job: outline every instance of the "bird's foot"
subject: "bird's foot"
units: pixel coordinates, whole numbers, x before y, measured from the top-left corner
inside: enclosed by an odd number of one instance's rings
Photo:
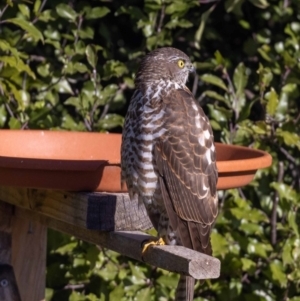
[[[152,246],[166,245],[166,242],[162,239],[164,238],[159,238],[158,240],[154,241],[148,241],[150,240],[145,241],[142,245],[142,254],[144,254],[149,247]]]

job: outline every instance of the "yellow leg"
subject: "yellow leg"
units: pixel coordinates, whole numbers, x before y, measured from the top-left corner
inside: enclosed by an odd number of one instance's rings
[[[166,245],[166,242],[162,239],[164,238],[160,238],[156,241],[145,241],[147,242],[143,243],[142,249],[142,253],[143,255],[150,246],[161,245]]]

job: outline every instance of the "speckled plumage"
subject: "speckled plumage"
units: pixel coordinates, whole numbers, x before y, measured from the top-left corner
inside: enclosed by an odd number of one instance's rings
[[[121,153],[122,179],[126,182],[131,199],[136,198],[145,205],[149,216],[160,237],[164,239],[167,244],[178,244],[211,255],[210,237],[210,231],[217,215],[217,196],[216,187],[217,179],[216,158],[211,127],[207,118],[189,90],[185,85],[189,74],[193,69],[190,59],[182,52],[174,48],[160,48],[149,53],[142,61],[135,80],[136,89],[131,100],[125,121]],[[193,300],[194,280],[190,277],[181,276],[176,295],[176,300]],[[178,60],[184,61],[184,67],[179,66]]]

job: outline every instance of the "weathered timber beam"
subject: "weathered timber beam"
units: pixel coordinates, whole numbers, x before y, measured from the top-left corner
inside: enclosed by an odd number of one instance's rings
[[[171,271],[191,276],[197,279],[209,279],[218,278],[220,273],[220,260],[183,247],[177,246],[156,246],[150,247],[142,257],[142,244],[147,240],[155,238],[139,231],[133,232],[120,231],[114,232],[101,232],[101,231],[85,229],[75,224],[73,225],[36,212],[21,208],[16,208],[15,212],[16,218],[25,218],[33,220],[56,230],[69,234],[86,241],[97,244],[137,260]]]
[[[0,187],[0,199],[8,203],[24,208],[39,212],[45,215],[67,223],[77,225],[83,228],[95,229],[104,231],[133,230],[145,230],[152,227],[151,223],[148,217],[144,206],[139,206],[137,201],[131,201],[126,193],[75,193],[62,191],[9,187]]]

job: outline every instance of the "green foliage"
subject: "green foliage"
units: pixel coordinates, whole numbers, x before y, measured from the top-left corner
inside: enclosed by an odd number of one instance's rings
[[[220,192],[220,212],[212,237],[214,255],[220,258],[222,263],[221,277],[196,286],[195,300],[285,300],[298,301],[300,293],[300,239],[299,234],[300,208],[300,117],[299,113],[300,57],[300,4],[298,0],[282,1],[261,0],[187,1],[174,0],[116,1],[36,1],[2,1],[0,9],[0,128],[39,128],[87,131],[121,131],[126,107],[133,91],[134,72],[141,57],[148,51],[158,47],[171,45],[185,51],[195,63],[198,76],[188,84],[210,118],[217,141],[238,144],[263,149],[273,156],[273,167],[258,172],[254,181],[247,187]],[[47,300],[167,300],[174,298],[177,275],[138,263],[115,253],[54,232],[49,231],[47,279]]]

